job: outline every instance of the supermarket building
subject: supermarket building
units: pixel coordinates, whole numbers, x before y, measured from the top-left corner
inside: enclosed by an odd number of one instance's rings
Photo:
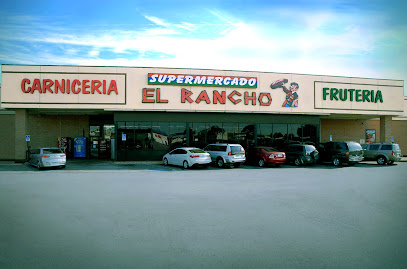
[[[207,144],[221,142],[240,143],[246,148],[257,145],[264,145],[278,147],[286,143],[303,142],[316,144],[320,142],[351,140],[361,143],[384,142],[399,143],[403,153],[407,152],[407,114],[405,110],[407,100],[404,96],[404,82],[399,80],[279,73],[192,69],[117,67],[2,65],[2,76],[0,114],[0,160],[24,161],[27,157],[27,149],[46,146],[59,146],[67,152],[69,158],[98,158],[122,161],[160,160],[163,154],[178,146],[190,146],[203,147]]]

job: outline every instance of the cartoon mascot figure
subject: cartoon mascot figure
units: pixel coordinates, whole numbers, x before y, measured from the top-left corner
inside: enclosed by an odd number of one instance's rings
[[[290,88],[291,89],[287,89],[284,84],[288,82],[288,80],[286,79],[281,79],[272,83],[270,87],[273,89],[282,88],[285,93],[286,93],[286,99],[282,105],[282,107],[298,107],[298,96],[297,92],[299,88],[299,87],[298,83],[294,82],[291,83]]]

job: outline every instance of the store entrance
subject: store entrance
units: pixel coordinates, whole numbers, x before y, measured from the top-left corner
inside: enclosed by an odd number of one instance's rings
[[[115,149],[115,126],[112,124],[105,124],[101,125],[90,125],[90,139],[89,143],[90,147],[90,158],[97,159],[114,159]]]

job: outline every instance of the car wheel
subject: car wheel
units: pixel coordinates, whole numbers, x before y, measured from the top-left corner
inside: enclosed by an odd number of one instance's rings
[[[381,156],[380,156],[378,157],[377,158],[377,163],[380,165],[385,165],[386,164],[386,160],[385,157]]]
[[[339,158],[333,158],[332,163],[334,166],[339,166],[341,163]]]
[[[302,159],[300,158],[296,158],[294,162],[295,165],[298,166],[302,165],[303,163]]]
[[[61,168],[64,168],[62,169],[66,168],[66,165],[62,165]]]
[[[241,164],[239,163],[237,163],[233,165],[235,168],[239,168]]]
[[[221,168],[224,167],[224,162],[222,158],[219,158],[217,161],[218,168],[219,167]]]
[[[265,166],[265,162],[264,159],[260,158],[262,159],[259,159],[258,164],[259,167],[264,167]]]
[[[183,167],[184,169],[188,169],[189,167],[189,165],[187,161],[185,160],[183,163]]]
[[[163,163],[166,167],[168,164],[168,159],[166,158],[164,158]]]
[[[37,163],[37,169],[39,170],[43,169],[42,168],[39,160]]]

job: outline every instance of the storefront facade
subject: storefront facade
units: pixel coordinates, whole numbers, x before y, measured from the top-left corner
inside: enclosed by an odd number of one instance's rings
[[[59,66],[36,66],[2,65],[0,125],[9,126],[1,131],[0,158],[21,161],[26,157],[27,147],[56,146],[62,138],[86,137],[86,158],[102,158],[122,161],[159,160],[163,154],[172,148],[180,146],[192,146],[203,147],[207,144],[221,142],[240,143],[246,148],[256,145],[268,145],[278,147],[287,142],[300,142],[315,143],[331,140],[354,140],[358,142],[370,142],[373,138],[377,141],[399,142],[402,147],[406,142],[401,134],[406,130],[404,110],[403,81],[275,73],[188,69]],[[400,124],[394,124],[396,116]]]

